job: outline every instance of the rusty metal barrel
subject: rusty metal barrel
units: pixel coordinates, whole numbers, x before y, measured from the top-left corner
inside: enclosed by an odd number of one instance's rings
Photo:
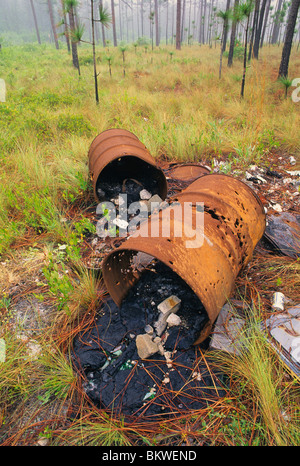
[[[168,171],[168,175],[171,179],[178,180],[186,182],[192,182],[201,177],[210,173],[210,170],[206,167],[199,164],[193,163],[183,163],[179,164],[172,164]]]
[[[151,190],[151,194],[157,194],[164,200],[167,194],[167,182],[164,173],[156,165],[155,161],[145,146],[134,134],[127,130],[121,129],[109,129],[99,134],[91,143],[88,154],[89,162],[89,169],[92,180],[95,198],[99,200],[99,192],[101,192],[101,185],[108,182],[115,183],[128,179],[133,179],[142,183],[145,189]]]
[[[189,187],[171,199],[172,203],[157,212],[152,213],[140,226],[122,245],[107,256],[103,263],[103,276],[108,292],[119,307],[131,287],[135,284],[139,277],[136,271],[132,266],[134,258],[138,252],[142,252],[164,263],[186,282],[202,302],[207,314],[207,322],[195,344],[199,344],[206,339],[222,307],[231,294],[237,277],[242,268],[251,260],[253,250],[265,231],[265,215],[263,207],[258,197],[251,188],[242,182],[229,176],[221,174],[204,175],[189,185]],[[190,232],[195,230],[194,221],[183,217],[184,203],[192,204],[194,210],[197,209],[197,203],[203,203],[204,224],[202,242],[198,247],[187,247],[187,241],[191,240]],[[165,236],[161,234],[164,218],[170,218],[170,234]],[[159,237],[151,235],[151,231],[159,232]],[[183,235],[176,234],[181,230]],[[189,226],[184,222],[190,222]]]

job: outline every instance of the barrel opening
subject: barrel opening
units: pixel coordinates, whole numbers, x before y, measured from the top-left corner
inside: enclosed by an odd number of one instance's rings
[[[158,194],[163,200],[166,195],[166,186],[164,174],[161,170],[139,158],[134,156],[123,156],[113,160],[105,166],[99,175],[96,184],[96,191],[99,198],[110,199],[114,199],[120,194],[127,194],[128,198],[128,203],[135,202],[140,200],[140,191],[146,190],[152,195]]]
[[[159,317],[158,305],[163,301],[171,296],[177,296],[181,301],[180,307],[176,314],[180,317],[181,322],[177,328],[171,330],[172,338],[183,339],[185,346],[189,341],[189,347],[197,343],[202,332],[209,321],[208,315],[204,306],[200,299],[185,280],[178,275],[172,268],[174,262],[165,263],[152,256],[139,251],[127,250],[121,252],[117,251],[110,255],[104,266],[105,279],[112,298],[118,304],[121,313],[130,315],[133,306],[140,309],[142,319],[146,319],[147,323],[155,327],[155,323]],[[118,286],[112,286],[118,281]]]

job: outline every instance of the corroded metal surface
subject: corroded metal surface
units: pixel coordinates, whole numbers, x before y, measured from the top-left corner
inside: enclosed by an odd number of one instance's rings
[[[171,199],[176,205],[169,205],[165,209],[152,213],[149,219],[141,224],[138,230],[118,248],[107,256],[103,263],[103,276],[107,289],[115,303],[119,306],[129,290],[139,278],[139,273],[133,266],[135,255],[140,251],[165,263],[187,283],[200,299],[206,310],[208,318],[207,324],[194,344],[202,342],[210,333],[212,326],[225,302],[230,296],[238,273],[251,259],[253,250],[265,231],[265,215],[262,204],[256,194],[244,183],[226,175],[214,174],[204,176],[195,181],[185,190]],[[190,233],[195,227],[193,216],[191,224],[187,225],[191,220],[184,218],[182,205],[186,202],[192,204],[195,213],[196,202],[204,202],[204,231],[203,244],[198,247],[186,248],[187,242],[191,240]],[[162,231],[163,217],[170,214],[172,209],[173,213],[170,217],[170,234],[163,236]],[[153,231],[159,232],[159,237],[150,236]],[[180,237],[178,231],[182,232]]]
[[[149,173],[149,177],[155,180],[157,184],[157,191],[152,194],[159,194],[162,199],[165,199],[167,192],[167,182],[163,171],[157,167],[154,159],[146,148],[133,133],[123,129],[109,129],[99,134],[92,142],[88,153],[89,163],[89,169],[92,180],[95,198],[98,199],[97,187],[101,184],[101,178],[106,180],[110,173],[106,170],[111,165],[114,176],[118,170],[118,166],[117,162],[126,157],[126,163],[122,165],[122,169],[120,169],[120,175],[123,179],[128,178],[134,178],[138,180],[141,175],[145,176],[145,172]]]
[[[173,179],[178,180],[191,182],[201,177],[210,173],[209,169],[205,167],[198,164],[192,163],[186,163],[182,164],[178,164],[171,166],[168,172],[168,176]]]

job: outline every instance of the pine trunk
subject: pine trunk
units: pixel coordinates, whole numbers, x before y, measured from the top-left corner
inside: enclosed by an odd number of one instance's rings
[[[103,47],[106,47],[105,30],[104,26],[101,22],[102,41],[103,45]],[[101,10],[103,7],[103,1],[101,0],[99,2],[99,9]]]
[[[288,78],[288,71],[290,54],[292,46],[293,38],[300,4],[300,0],[292,0],[292,2],[289,11],[288,20],[286,28],[286,33],[284,45],[283,47],[281,61],[279,69],[279,77],[283,76]]]
[[[41,42],[39,30],[37,20],[35,9],[33,2],[33,0],[30,0],[32,10],[34,21],[36,32],[38,43],[41,44]]]
[[[55,24],[54,17],[52,0],[47,0],[48,4],[49,14],[50,18],[51,26],[53,33],[55,45],[55,46],[58,51],[59,47],[58,38]]]
[[[95,92],[95,97],[97,105],[99,103],[98,84],[98,80],[96,64],[96,59],[95,40],[95,30],[94,11],[94,0],[91,0],[91,19],[92,33],[92,37],[93,57],[94,74]]]
[[[116,27],[115,20],[115,13],[114,4],[114,0],[111,0],[111,7],[112,21],[113,33],[113,37],[114,47],[118,46],[117,45]]]
[[[267,0],[263,0],[261,8],[259,20],[256,31],[253,48],[253,54],[254,58],[258,59],[259,49],[260,40],[262,31],[263,22],[266,6]]]
[[[233,55],[234,51],[236,34],[237,24],[236,20],[233,20],[232,25],[231,36],[230,41],[230,45],[228,57],[228,67],[231,67],[233,62]],[[237,9],[237,8],[239,4],[239,0],[235,0],[234,5],[234,10]]]
[[[229,25],[229,22],[227,18],[224,23],[224,31],[223,40],[222,49],[223,53],[224,53],[226,49],[227,37]],[[229,11],[230,7],[230,0],[227,0],[226,9],[226,11]]]
[[[177,6],[176,25],[176,49],[179,50],[181,49],[181,0],[177,0]]]
[[[156,45],[158,48],[159,44],[159,28],[158,11],[158,0],[155,0],[154,3],[155,25],[155,35]]]
[[[248,61],[250,61],[252,56],[253,52],[254,39],[257,27],[258,22],[259,8],[260,4],[260,0],[256,0],[255,3],[255,9],[253,17],[253,22],[251,34],[249,49]]]
[[[245,97],[244,96],[245,80],[246,75],[247,59],[247,49],[248,37],[248,33],[250,18],[250,14],[247,19],[247,24],[245,32],[245,40],[244,53],[243,70],[243,74],[241,88],[241,98]]]
[[[66,14],[64,6],[64,2],[65,1],[61,0],[62,13],[64,25],[64,33],[67,45],[68,52],[70,52],[71,51],[69,35],[68,30]]]
[[[271,0],[267,0],[267,4],[264,21],[263,27],[261,35],[260,44],[260,49],[263,46],[265,34],[266,33],[266,29],[268,22],[269,13],[271,4]]]
[[[277,8],[274,19],[274,23],[271,41],[272,45],[276,43],[278,39],[280,26],[279,19],[282,4],[282,0],[279,0]]]
[[[78,55],[77,44],[74,40],[72,36],[72,33],[75,29],[75,20],[73,7],[71,6],[69,10],[69,20],[71,32],[71,44],[72,56],[73,66],[77,69],[80,76],[80,69]]]

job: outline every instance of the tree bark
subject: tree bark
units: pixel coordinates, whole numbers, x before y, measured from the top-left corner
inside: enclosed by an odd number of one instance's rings
[[[112,19],[113,37],[114,47],[118,46],[117,45],[116,28],[115,19],[115,15],[114,0],[111,0],[111,9]]]
[[[267,4],[265,14],[263,27],[261,35],[260,44],[260,49],[263,46],[266,29],[268,21],[269,13],[271,4],[271,0],[267,0]]]
[[[199,31],[199,42],[201,45],[202,41],[202,37],[203,21],[203,17],[202,19],[203,13],[203,0],[201,0],[200,3],[200,14]]]
[[[267,0],[263,0],[261,8],[259,20],[256,31],[254,42],[253,50],[253,54],[254,58],[258,59],[259,50],[259,46],[262,30],[264,16],[267,2]]]
[[[141,34],[143,38],[144,34],[144,28],[143,13],[144,13],[143,8],[143,0],[141,0]]]
[[[78,69],[78,72],[80,76],[80,70],[79,61],[78,57],[77,44],[72,37],[72,33],[75,29],[75,20],[73,6],[71,6],[69,10],[69,20],[71,32],[71,44],[72,56],[73,66]]]
[[[41,42],[39,30],[37,20],[35,9],[33,2],[33,0],[30,0],[32,10],[34,21],[36,32],[38,43],[41,44]]]
[[[229,51],[228,58],[228,67],[231,67],[233,62],[233,57],[235,42],[237,25],[237,21],[233,19],[232,26],[231,34]],[[235,0],[234,5],[234,10],[238,7],[239,3],[239,0]]]
[[[166,45],[168,45],[168,31],[169,15],[169,5],[168,0],[166,0]]]
[[[96,59],[95,40],[95,30],[94,11],[94,0],[91,0],[91,19],[92,33],[92,37],[93,57],[94,74],[95,92],[95,97],[97,105],[99,103],[98,84],[98,78],[96,64]]]
[[[222,35],[221,40],[220,53],[219,70],[219,79],[221,79],[222,67],[222,63],[223,53],[223,42],[225,38],[226,21],[224,19],[223,24]]]
[[[176,49],[179,50],[181,49],[181,0],[177,0],[177,5],[176,24]]]
[[[254,39],[257,27],[258,22],[259,8],[260,4],[260,0],[256,0],[255,3],[255,9],[253,17],[253,21],[251,35],[249,49],[248,61],[250,61],[252,56],[253,52]]]
[[[104,24],[101,23],[101,27],[102,39],[103,47],[107,47],[106,46],[105,29]],[[102,9],[103,7],[103,1],[101,0],[99,2],[99,9]]]
[[[50,20],[53,33],[55,45],[55,46],[58,51],[59,47],[58,38],[55,24],[54,17],[52,0],[47,0],[49,12]]]
[[[184,30],[185,14],[186,0],[183,0],[182,11],[181,28],[181,43],[183,42],[184,34]]]
[[[245,33],[245,44],[244,53],[243,70],[243,74],[241,88],[241,98],[245,97],[244,96],[245,80],[246,75],[247,59],[247,49],[248,37],[248,33],[250,18],[250,14],[247,19],[247,23]]]
[[[288,20],[286,28],[286,33],[284,45],[283,47],[281,61],[279,69],[279,77],[283,76],[286,77],[288,76],[288,71],[290,54],[292,46],[293,38],[300,4],[300,0],[292,0],[292,2],[289,11]]]
[[[228,26],[228,20],[227,18],[224,22],[224,32],[222,48],[223,53],[224,53],[226,49],[227,37],[229,24]],[[230,0],[227,0],[226,9],[227,12],[230,8]]]
[[[279,19],[282,4],[282,0],[279,0],[277,8],[274,19],[274,24],[271,41],[271,44],[275,44],[277,42],[279,33],[280,26]]]
[[[62,14],[64,25],[64,33],[67,45],[68,52],[70,52],[71,51],[69,35],[68,30],[68,28],[66,14],[64,5],[64,1],[62,0],[61,1]]]
[[[159,45],[159,28],[158,11],[158,0],[154,0],[154,4],[155,28],[155,41],[157,48]]]

